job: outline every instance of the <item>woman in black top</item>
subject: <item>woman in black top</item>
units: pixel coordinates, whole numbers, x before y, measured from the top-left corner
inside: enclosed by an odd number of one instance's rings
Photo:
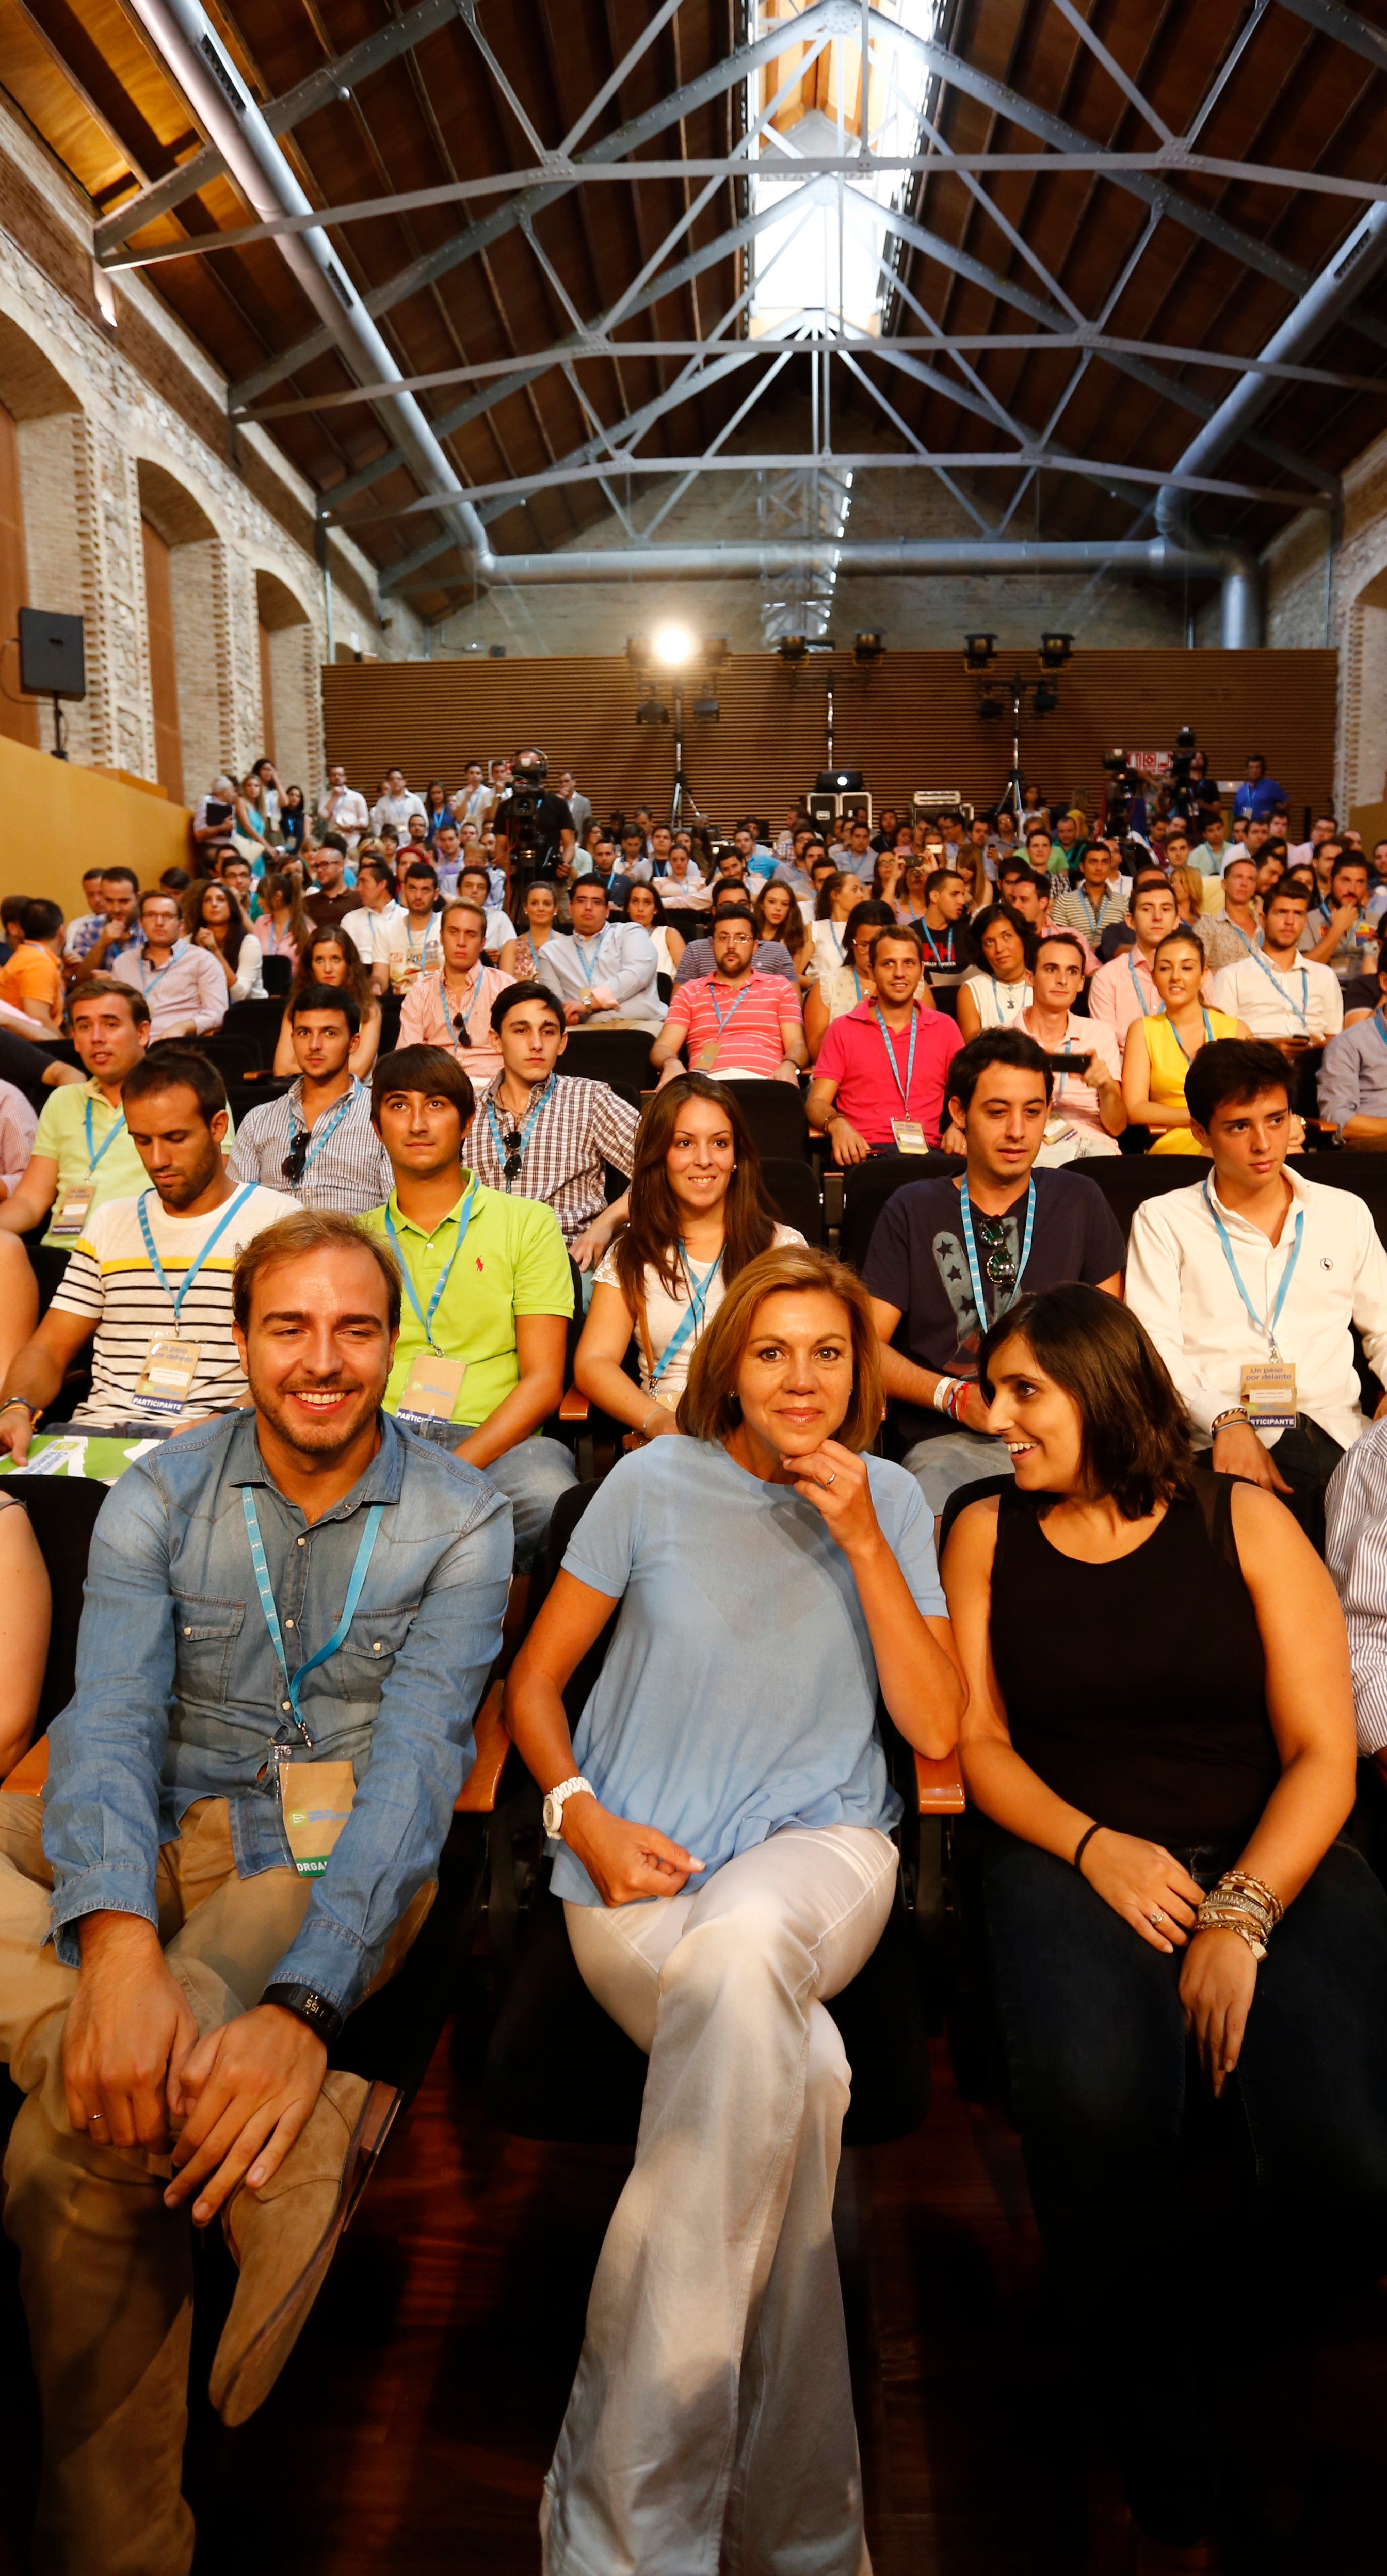
[[[1222,2373],[1252,2414],[1263,2404],[1298,2297],[1382,2256],[1387,2228],[1387,1896],[1340,1833],[1355,1799],[1355,1743],[1347,1638],[1330,1578],[1289,1513],[1268,1491],[1192,1470],[1188,1425],[1163,1364],[1126,1306],[1077,1284],[1024,1300],[988,1332],[979,1354],[991,1432],[1007,1439],[1016,1482],[961,1511],[943,1556],[944,1582],[970,1695],[960,1743],[969,1796],[987,1819],[983,1902],[1004,2051],[1038,2221],[1099,2374],[1142,2547],[1141,2566],[1205,2567],[1227,2450]],[[1239,2178],[1233,2207],[1209,2208],[1209,2146]]]

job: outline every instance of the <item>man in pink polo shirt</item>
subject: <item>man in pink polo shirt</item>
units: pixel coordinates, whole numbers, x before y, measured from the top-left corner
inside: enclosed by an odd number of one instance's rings
[[[714,973],[675,987],[663,1028],[652,1049],[651,1062],[660,1068],[660,1088],[685,1068],[725,1077],[775,1077],[795,1082],[808,1057],[797,989],[781,975],[759,973],[754,968],[757,928],[750,906],[726,908],[715,919],[712,934]],[[687,1065],[679,1062],[687,1049]]]
[[[836,1162],[843,1167],[881,1151],[921,1149],[938,1144],[949,1063],[963,1042],[959,1026],[948,1014],[923,1007],[915,995],[922,970],[923,943],[914,928],[881,928],[871,946],[870,963],[874,993],[830,1024],[820,1048],[806,1108],[810,1129],[829,1135]]]
[[[1158,1015],[1164,1007],[1152,974],[1152,960],[1160,941],[1177,927],[1178,915],[1175,893],[1159,868],[1141,869],[1134,876],[1128,911],[1135,944],[1120,951],[1093,975],[1089,989],[1089,1012],[1092,1020],[1113,1029],[1120,1048],[1133,1022],[1140,1017]],[[1203,989],[1207,1000],[1210,988],[1206,976]]]

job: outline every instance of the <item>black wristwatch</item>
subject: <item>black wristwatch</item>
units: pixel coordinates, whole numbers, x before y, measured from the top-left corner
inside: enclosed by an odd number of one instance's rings
[[[277,2005],[298,2017],[329,2047],[344,2025],[344,2015],[323,1996],[307,1985],[292,1983],[267,1985],[261,1999],[263,2003]]]

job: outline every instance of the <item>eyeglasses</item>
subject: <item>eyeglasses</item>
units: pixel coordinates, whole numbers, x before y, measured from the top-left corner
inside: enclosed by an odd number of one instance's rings
[[[299,1186],[304,1176],[309,1145],[309,1131],[301,1130],[294,1134],[291,1141],[290,1150],[281,1165],[282,1176],[290,1183],[291,1188]]]
[[[979,1219],[978,1230],[984,1254],[984,1274],[991,1285],[1001,1288],[1013,1286],[1017,1277],[1015,1256],[1008,1243],[1006,1220],[999,1218]]]

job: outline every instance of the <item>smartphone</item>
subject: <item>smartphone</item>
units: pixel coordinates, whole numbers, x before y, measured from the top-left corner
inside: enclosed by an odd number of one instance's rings
[[[1047,1054],[1048,1067],[1054,1075],[1076,1074],[1087,1061],[1092,1050],[1074,1050]]]

